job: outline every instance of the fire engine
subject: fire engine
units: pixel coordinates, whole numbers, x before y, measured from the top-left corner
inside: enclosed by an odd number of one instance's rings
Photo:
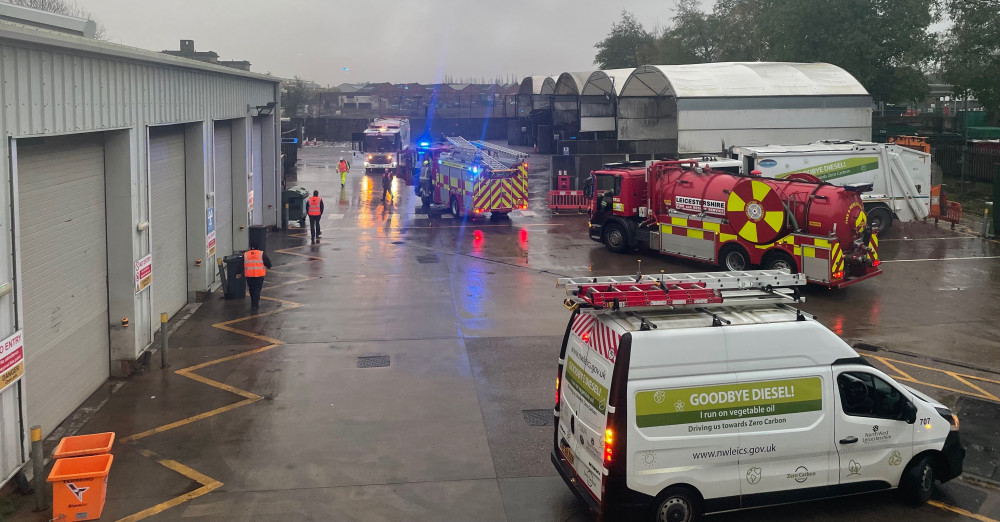
[[[804,274],[809,282],[831,287],[841,288],[880,274],[877,237],[867,220],[860,194],[871,189],[871,184],[832,185],[828,183],[764,178],[757,175],[740,175],[699,167],[698,160],[659,161],[646,168],[639,164],[615,164],[594,172],[584,186],[590,207],[589,236],[612,251],[621,253],[643,246],[661,253],[688,259],[717,263],[727,270],[742,271],[753,265]]]
[[[458,217],[490,213],[492,219],[505,216],[514,209],[526,209],[528,201],[526,154],[483,141],[470,142],[461,137],[446,137],[451,147],[421,146],[422,157],[420,179],[415,188],[415,192],[425,206],[432,203],[448,205],[452,214]]]
[[[408,119],[402,118],[380,118],[371,122],[364,132],[364,149],[366,153],[364,165],[366,174],[379,173],[386,169],[396,174],[401,161],[401,157],[410,146],[410,125]]]

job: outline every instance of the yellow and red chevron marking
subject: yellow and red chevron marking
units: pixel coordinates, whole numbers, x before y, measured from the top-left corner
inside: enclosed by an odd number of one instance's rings
[[[836,274],[843,271],[844,265],[843,253],[839,243],[833,244],[832,256],[831,273]]]
[[[878,247],[878,240],[877,235],[873,233],[869,242],[869,248],[871,249],[871,253],[872,261],[874,262],[879,260]]]

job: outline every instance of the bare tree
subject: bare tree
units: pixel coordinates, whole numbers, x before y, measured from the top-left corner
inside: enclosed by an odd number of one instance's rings
[[[106,29],[104,25],[95,19],[92,13],[83,9],[75,0],[3,0],[10,4],[39,10],[89,20],[94,20],[97,25],[95,37],[99,39],[106,39]]]

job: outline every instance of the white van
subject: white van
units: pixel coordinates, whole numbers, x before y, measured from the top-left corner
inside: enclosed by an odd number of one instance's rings
[[[799,300],[796,286],[806,283],[801,275],[775,271],[755,271],[559,279],[570,296],[565,303],[572,311],[560,352],[552,462],[572,490],[594,511],[614,520],[690,521],[709,513],[900,487],[908,500],[918,505],[928,500],[935,480],[946,481],[961,474],[965,449],[960,445],[957,416],[927,396],[898,383],[869,364],[833,332],[787,303]]]

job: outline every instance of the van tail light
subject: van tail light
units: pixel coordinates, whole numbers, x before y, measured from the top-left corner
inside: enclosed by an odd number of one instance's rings
[[[560,406],[561,394],[560,383],[561,385],[561,376],[562,368],[560,364],[559,371],[559,375],[557,375],[555,387],[555,409],[558,410]]]
[[[612,429],[608,428],[605,433],[604,450],[604,463],[606,467],[611,464],[613,459],[614,433]]]

